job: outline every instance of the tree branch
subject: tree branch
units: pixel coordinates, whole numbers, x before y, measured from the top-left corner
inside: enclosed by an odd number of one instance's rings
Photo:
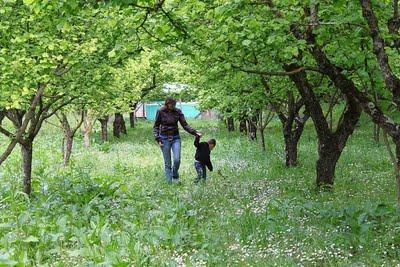
[[[170,14],[161,7],[161,10],[162,12],[167,18],[172,25],[172,26],[178,30],[183,34],[185,38],[189,37],[189,35],[187,31],[184,26],[172,18]]]
[[[265,76],[289,76],[294,75],[300,72],[310,70],[308,71],[322,72],[316,67],[310,67],[306,66],[300,67],[291,71],[263,71],[247,69],[243,68],[238,66],[232,65],[232,68],[237,69],[243,72]]]
[[[4,109],[2,110],[0,110],[0,124],[1,126],[2,122],[6,115],[6,110]]]
[[[84,119],[84,112],[82,109],[80,116],[81,114],[80,119],[77,124],[75,128],[72,131],[72,136],[75,136],[76,133],[80,128],[83,123]]]
[[[0,125],[0,133],[1,133],[7,137],[9,138],[13,138],[14,136],[14,134],[13,134],[4,128]]]
[[[261,3],[265,5],[270,8],[272,12],[276,15],[276,17],[280,18],[284,16],[283,13],[278,10],[273,3],[272,0],[261,0]]]
[[[38,89],[35,95],[32,99],[30,107],[27,112],[25,116],[24,120],[21,126],[18,130],[14,138],[5,151],[0,157],[0,165],[6,160],[11,153],[18,142],[20,143],[23,142],[22,137],[29,123],[33,117],[35,112],[36,107],[40,100],[43,94],[46,87],[46,85],[44,84],[40,84]]]
[[[398,109],[400,110],[400,80],[393,72],[389,63],[389,60],[385,50],[385,43],[380,33],[378,23],[375,15],[373,10],[371,0],[360,0],[362,9],[363,16],[366,20],[370,30],[370,35],[373,41],[374,52],[379,63],[380,69],[383,75],[386,86],[391,90],[393,98],[393,102],[396,103]]]

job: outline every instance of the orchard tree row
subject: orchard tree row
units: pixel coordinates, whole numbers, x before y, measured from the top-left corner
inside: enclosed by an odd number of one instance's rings
[[[179,79],[178,75],[184,68],[184,64],[171,49],[163,44],[157,37],[165,31],[173,32],[175,27],[170,20],[164,1],[138,3],[134,1],[17,1],[9,0],[0,2],[0,11],[2,18],[0,26],[0,77],[1,83],[0,106],[0,133],[9,139],[9,143],[5,150],[0,152],[0,166],[17,146],[21,146],[22,165],[24,176],[24,192],[30,195],[33,151],[33,144],[44,123],[48,122],[60,128],[64,136],[63,147],[64,164],[67,165],[70,159],[75,135],[82,126],[85,146],[90,147],[90,134],[96,121],[101,122],[102,138],[105,142],[108,138],[107,127],[111,114],[115,117],[113,131],[116,137],[127,132],[122,113],[130,112],[132,128],[134,125],[134,112],[138,102],[147,97],[163,94],[161,88],[164,82]]]
[[[399,56],[400,42],[398,0],[374,1],[370,0],[348,1],[290,1],[256,0],[251,1],[186,1],[176,6],[174,14],[181,19],[181,27],[188,35],[182,42],[182,51],[192,51],[188,54],[196,68],[198,75],[192,82],[198,84],[203,105],[207,107],[217,107],[223,113],[229,129],[233,130],[233,122],[238,120],[241,131],[249,130],[251,138],[255,138],[257,128],[264,148],[264,129],[275,114],[281,122],[285,141],[286,165],[290,167],[297,164],[297,146],[307,120],[312,120],[318,139],[318,159],[316,163],[316,184],[320,187],[332,188],[337,163],[349,138],[355,130],[363,110],[375,125],[374,136],[379,140],[379,130],[383,130],[384,138],[396,171],[399,204],[400,200],[400,126],[397,121],[400,108],[400,60]],[[341,114],[335,122],[333,112]],[[388,135],[393,142],[388,141]]]

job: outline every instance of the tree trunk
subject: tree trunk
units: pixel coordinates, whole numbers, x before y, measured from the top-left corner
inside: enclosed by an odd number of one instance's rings
[[[32,162],[33,146],[33,142],[30,140],[26,140],[27,142],[23,145],[21,145],[22,165],[23,172],[24,174],[24,178],[23,182],[24,192],[29,195],[30,195],[32,189],[31,188],[32,168]]]
[[[264,127],[260,127],[259,131],[260,131],[261,140],[261,144],[263,151],[266,151],[266,145],[264,131],[265,133],[265,129]]]
[[[66,115],[67,114],[61,113],[61,116],[57,115],[61,123],[61,127],[63,131],[64,135],[62,145],[62,152],[63,156],[64,166],[68,166],[70,158],[71,157],[72,149],[74,134],[71,128],[71,126]]]
[[[130,108],[131,106],[131,112],[129,113],[130,123],[130,127],[133,128],[135,127],[136,115],[136,113],[137,103],[131,103]]]
[[[297,166],[297,146],[303,132],[305,124],[309,117],[307,113],[302,116],[299,114],[300,110],[304,105],[304,99],[302,98],[296,102],[293,92],[289,91],[287,95],[288,102],[287,103],[287,116],[283,112],[279,112],[278,115],[282,124],[284,140],[285,140],[285,145],[286,167],[293,167]]]
[[[84,131],[84,146],[85,148],[89,148],[91,146],[90,137],[90,131]]]
[[[338,149],[339,147],[338,142],[333,136],[324,140],[319,139],[318,146],[318,151],[319,157],[317,161],[316,167],[317,177],[317,187],[325,186],[330,188],[334,185],[334,180],[335,170],[337,162],[340,157],[342,151]]]
[[[380,143],[380,131],[381,129],[379,125],[375,124],[374,125],[373,134],[375,142],[378,143]]]
[[[122,124],[121,130],[123,134],[127,134],[127,130],[124,118],[123,117],[122,115],[122,122],[121,120]]]
[[[255,122],[251,120],[253,119],[249,119],[247,122],[248,128],[248,132],[250,140],[254,141],[257,140],[257,128],[254,123]]]
[[[299,114],[295,117],[289,115],[287,118],[282,115],[279,116],[285,118],[281,120],[283,129],[283,133],[285,144],[286,167],[293,167],[297,166],[297,157],[298,151],[297,147],[303,132],[305,124],[308,119],[308,115],[304,115],[301,119]],[[295,129],[292,128],[295,123]]]
[[[229,132],[233,132],[235,130],[234,123],[234,119],[232,117],[228,117],[227,120],[227,127]]]
[[[40,84],[35,96],[31,100],[30,106],[26,114],[21,114],[20,119],[13,121],[14,126],[17,121],[21,121],[20,126],[17,127],[17,131],[13,137],[11,141],[4,152],[4,153],[0,154],[0,165],[6,160],[20,140],[26,132],[26,130],[33,117],[35,116],[35,111],[38,104],[41,100],[46,86],[44,84]],[[2,121],[8,113],[4,108],[0,113],[1,122]],[[0,122],[0,128],[1,124]]]
[[[266,151],[265,134],[264,136],[265,130],[265,129],[269,123],[272,117],[268,116],[264,119],[263,112],[262,110],[257,111],[257,112],[259,116],[258,121],[258,126],[261,138],[261,144],[263,151]]]
[[[104,117],[99,119],[99,120],[101,124],[101,138],[103,142],[109,141],[108,140],[108,126],[109,116],[104,116]]]
[[[258,112],[260,111],[256,111],[257,114],[253,116],[251,116],[247,122],[247,123],[249,127],[248,132],[249,132],[249,136],[250,140],[254,141],[257,140],[257,134],[258,116]]]
[[[322,110],[322,108],[318,99],[314,93],[311,85],[308,80],[306,73],[303,71],[290,76],[290,78],[295,84],[300,94],[304,100],[307,110],[310,114],[313,121],[317,133],[318,143],[318,151],[319,157],[316,168],[317,172],[317,186],[327,185],[328,187],[332,187],[334,180],[334,175],[336,164],[349,138],[353,132],[358,122],[361,115],[361,108],[359,104],[353,96],[345,96],[346,108],[339,123],[335,132],[332,132]],[[288,66],[284,66],[286,71],[293,71],[294,69],[298,69],[298,65],[293,64]],[[344,83],[342,75],[336,78],[336,82]],[[336,84],[340,89],[341,84]],[[348,87],[351,84],[345,83]]]
[[[373,47],[373,51],[375,55],[387,88],[391,90],[392,94],[392,98],[397,107],[400,108],[400,79],[395,75],[389,62],[389,58],[385,50],[386,46],[385,41],[381,35],[376,16],[373,10],[372,4],[372,0],[360,0],[361,5],[362,9],[362,14],[367,23],[369,27],[369,33],[372,40]]]
[[[113,135],[119,139],[122,133],[125,134],[127,133],[124,119],[122,114],[120,113],[115,113],[115,117],[113,125]]]
[[[304,98],[302,98],[296,101],[294,95],[292,91],[288,91],[287,96],[287,114],[279,110],[282,110],[275,104],[271,103],[272,110],[276,112],[282,124],[282,127],[285,144],[285,148],[286,166],[291,167],[297,166],[297,149],[298,143],[302,135],[306,121],[308,120],[309,116],[308,112],[304,112],[302,116],[299,114],[301,109],[305,104]],[[261,82],[263,85],[268,95],[271,91],[271,90],[267,80],[261,76]]]
[[[397,162],[400,157],[400,125],[396,123],[382,111],[382,109],[374,103],[368,95],[360,91],[352,81],[342,74],[342,68],[339,68],[330,61],[322,48],[318,46],[316,39],[313,33],[309,33],[305,36],[299,32],[296,27],[291,27],[293,35],[299,39],[305,39],[312,48],[312,53],[320,70],[332,80],[337,88],[349,98],[355,98],[362,107],[365,112],[370,116],[374,123],[379,124],[383,131],[391,136],[396,146]],[[360,1],[363,9],[363,15],[366,19],[370,28],[370,33],[373,40],[374,52],[378,60],[382,75],[385,79],[386,86],[392,93],[392,98],[394,103],[399,103],[400,83],[398,78],[392,79],[395,75],[391,71],[389,64],[386,60],[385,49],[377,27],[377,23],[371,8],[371,1]],[[400,208],[400,176],[396,175],[398,191],[398,204]],[[398,161],[396,166],[400,166]]]
[[[292,137],[285,134],[284,133],[285,144],[286,167],[293,167],[297,166],[297,144],[293,138]]]
[[[242,134],[247,135],[247,128],[246,119],[242,118],[241,118],[239,122],[239,129]]]
[[[131,128],[135,128],[135,113],[134,111],[129,113],[130,122],[130,126]]]
[[[308,119],[308,115],[303,115],[302,119],[298,114],[296,118],[289,118],[284,121],[283,126],[283,133],[285,142],[285,146],[286,166],[289,167],[294,167],[298,164],[297,160],[298,148],[298,144],[303,133],[305,124]],[[293,129],[293,120],[295,120],[295,129]]]
[[[373,92],[375,103],[379,103],[379,99],[378,94],[376,88],[376,84],[372,72],[367,69],[368,65],[368,63],[366,60],[366,69],[368,73],[370,80],[371,85],[371,89]],[[380,143],[380,134],[381,128],[379,124],[374,124],[374,139],[376,143]]]
[[[93,128],[94,120],[93,122],[92,114],[90,110],[86,110],[84,116],[84,130],[83,128],[84,144],[85,148],[89,148],[91,146],[90,139],[90,135]]]
[[[395,171],[396,175],[397,191],[397,206],[399,210],[400,208],[400,140],[398,139],[393,139],[396,145],[396,160]]]
[[[6,111],[4,110],[0,110],[0,125],[1,125],[3,120],[5,117]]]
[[[65,143],[65,147],[63,150],[63,154],[64,166],[68,166],[71,156],[72,152],[73,142],[73,136],[70,134],[65,134],[64,137]]]
[[[253,119],[249,119],[248,122],[248,133],[249,139],[253,141],[257,140],[257,128],[255,123],[254,118]]]

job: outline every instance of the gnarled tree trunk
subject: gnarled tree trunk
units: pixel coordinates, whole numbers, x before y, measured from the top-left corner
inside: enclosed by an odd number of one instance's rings
[[[338,140],[333,136],[329,135],[324,138],[318,138],[318,153],[319,157],[316,164],[317,180],[316,179],[317,186],[327,186],[331,187],[334,183],[334,178],[336,166],[337,162],[340,157],[342,151],[339,148]]]
[[[46,86],[44,84],[40,84],[38,89],[35,95],[31,100],[30,107],[26,113],[21,113],[19,118],[10,119],[17,128],[17,131],[14,135],[2,127],[1,123],[6,116],[10,112],[4,109],[0,111],[0,133],[1,133],[10,138],[12,137],[12,141],[9,144],[4,152],[0,156],[0,165],[6,160],[13,150],[18,143],[20,143],[23,136],[26,132],[28,126],[31,121],[35,116],[35,112],[37,106],[41,100]],[[40,129],[41,125],[41,119],[35,121],[35,126],[39,126],[38,129]],[[30,127],[32,131],[37,130],[32,127]]]
[[[93,117],[92,119],[92,114],[90,110],[84,112],[84,125],[83,130],[84,144],[85,148],[89,148],[91,145],[90,139],[90,135],[92,131],[94,124]]]
[[[118,138],[120,138],[121,134],[126,134],[127,132],[124,119],[122,114],[120,113],[115,113],[115,118],[113,124],[113,135]]]
[[[285,163],[287,167],[293,167],[297,166],[298,162],[297,161],[298,150],[297,149],[297,143],[293,140],[291,135],[290,134],[284,133],[285,147]]]
[[[234,121],[233,117],[228,117],[227,120],[227,127],[229,132],[233,132],[235,129],[234,125]]]
[[[253,141],[257,140],[257,117],[256,119],[253,115],[252,117],[248,119],[248,133],[249,139]]]
[[[246,120],[245,118],[241,118],[239,121],[239,127],[240,133],[243,133],[241,134],[247,135],[247,125]]]
[[[133,112],[130,112],[129,115],[130,126],[131,128],[135,128],[135,122],[136,118],[134,110]]]
[[[83,122],[84,118],[84,113],[82,110],[80,120],[78,120],[76,126],[72,128],[67,116],[65,113],[57,114],[56,114],[59,120],[60,120],[61,126],[63,130],[64,136],[62,144],[62,152],[63,156],[64,166],[68,166],[71,157],[74,138],[76,133],[81,126]]]
[[[62,152],[63,156],[64,166],[68,166],[69,162],[71,156],[73,143],[73,133],[71,127],[65,114],[61,114],[61,117],[59,117],[63,131],[64,135],[62,145]]]
[[[21,144],[22,167],[24,175],[23,182],[24,191],[26,194],[31,195],[30,194],[32,190],[31,184],[32,176],[32,171],[33,141],[31,140],[25,140],[25,144]]]
[[[297,166],[298,144],[303,132],[305,124],[309,117],[309,114],[303,114],[302,116],[299,114],[300,110],[304,105],[304,101],[302,98],[296,101],[293,92],[288,91],[287,96],[287,114],[285,114],[277,104],[273,103],[270,104],[271,109],[276,112],[282,124],[282,127],[285,144],[285,149],[286,167],[292,167]],[[261,81],[267,94],[270,94],[271,90],[267,80],[263,77],[261,77]]]
[[[105,116],[99,119],[99,120],[101,124],[101,138],[103,142],[109,141],[108,140],[108,126],[109,116]]]
[[[283,112],[279,112],[278,115],[282,124],[285,145],[286,167],[293,167],[297,166],[297,161],[298,149],[297,151],[298,144],[304,129],[305,124],[309,117],[309,116],[305,114],[302,117],[299,113],[300,109],[303,107],[304,103],[303,99],[296,101],[292,92],[290,90],[288,93],[287,111],[287,115],[283,114]]]
[[[302,135],[306,121],[307,121],[308,117],[307,115],[303,115],[301,118],[300,115],[297,115],[297,118],[290,118],[283,122],[283,132],[285,144],[285,149],[286,167],[293,167],[297,166],[298,162],[297,158],[298,156],[298,143]],[[293,129],[293,124],[295,124],[295,129]],[[295,119],[295,123],[293,122]]]
[[[354,97],[349,96],[345,98],[346,102],[346,109],[344,112],[335,132],[332,132],[322,110],[322,108],[317,98],[314,93],[311,85],[304,70],[290,76],[290,78],[298,89],[300,94],[304,100],[307,110],[310,114],[314,124],[317,133],[318,143],[318,152],[319,158],[316,165],[317,178],[316,182],[319,187],[323,186],[332,187],[334,181],[335,167],[346,144],[348,139],[352,134],[361,115],[361,107]],[[300,68],[295,64],[285,66],[286,71],[292,71]]]
[[[71,134],[67,134],[65,135],[64,136],[65,142],[65,146],[63,156],[64,166],[67,166],[69,164],[72,152],[73,144],[73,136],[69,135]]]
[[[266,147],[265,134],[265,128],[260,128],[259,131],[260,131],[261,141],[261,146],[263,151],[266,151]]]

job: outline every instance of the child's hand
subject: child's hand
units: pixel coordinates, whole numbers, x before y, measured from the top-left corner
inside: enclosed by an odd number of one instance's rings
[[[161,148],[164,146],[162,141],[159,141],[158,143]]]

